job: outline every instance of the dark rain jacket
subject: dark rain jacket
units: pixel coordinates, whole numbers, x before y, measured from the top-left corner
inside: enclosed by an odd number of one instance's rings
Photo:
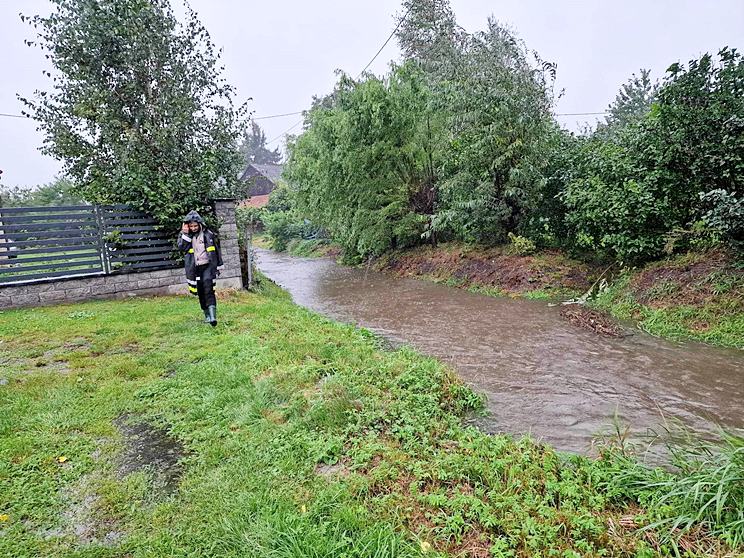
[[[204,221],[196,211],[192,211],[185,217],[184,222],[196,222],[200,224],[200,231],[194,234],[190,233],[181,233],[178,240],[177,246],[180,251],[184,252],[185,256],[185,270],[190,292],[197,293],[196,282],[198,279],[215,281],[218,274],[218,267],[223,265],[221,254],[216,237],[213,232],[206,228]],[[209,265],[203,272],[201,276],[197,277],[197,267],[195,261],[194,249],[192,245],[193,237],[203,231],[204,235],[204,242],[209,260]]]

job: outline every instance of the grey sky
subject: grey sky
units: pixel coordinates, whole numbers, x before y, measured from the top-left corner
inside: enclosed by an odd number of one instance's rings
[[[621,84],[641,67],[652,69],[652,77],[659,78],[673,61],[686,61],[705,52],[715,52],[724,45],[744,49],[744,0],[629,0],[610,2],[594,0],[533,0],[513,1],[451,0],[460,25],[472,32],[483,28],[489,13],[516,29],[529,48],[537,50],[544,59],[558,63],[557,89],[566,89],[556,108],[559,113],[603,111],[613,99]],[[235,0],[190,0],[217,45],[224,48],[225,77],[237,88],[241,100],[253,96],[251,107],[257,117],[307,109],[312,95],[330,92],[335,81],[334,70],[341,68],[356,76],[369,61],[394,28],[393,14],[401,8],[398,0],[247,1]],[[18,14],[49,13],[52,4],[45,0],[1,0],[0,15],[0,113],[20,114],[22,107],[15,94],[30,95],[35,88],[49,87],[50,80],[42,76],[42,70],[51,69],[39,50],[26,47],[22,39],[33,38],[33,30],[19,21]],[[37,151],[43,140],[32,121],[0,117],[0,169],[4,170],[2,185],[34,185],[51,181],[61,164]],[[271,140],[299,121],[298,116],[259,121]],[[399,56],[394,39],[369,69],[377,74],[384,72],[389,61]],[[560,117],[561,122],[574,130],[579,122],[593,121],[593,117]]]

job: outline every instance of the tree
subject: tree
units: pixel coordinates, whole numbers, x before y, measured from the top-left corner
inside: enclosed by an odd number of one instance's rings
[[[269,150],[266,146],[266,135],[262,128],[256,123],[252,121],[249,127],[244,131],[240,149],[248,163],[263,164],[278,164],[281,160],[282,156],[278,147],[274,150]]]
[[[650,70],[640,69],[640,77],[635,74],[621,87],[613,103],[609,105],[609,113],[605,118],[605,123],[599,123],[595,132],[596,136],[602,139],[607,139],[616,134],[618,130],[630,125],[638,124],[650,111],[658,93],[660,85],[658,81],[652,82],[650,76]]]
[[[562,196],[569,210],[566,220],[574,228],[577,239],[587,247],[625,261],[645,261],[662,255],[667,235],[676,230],[691,230],[701,221],[734,242],[740,238],[741,200],[744,194],[744,60],[736,50],[723,48],[716,58],[707,54],[687,65],[673,64],[669,69],[650,112],[635,125],[619,128],[609,140],[594,138],[584,143],[581,156],[572,162],[578,170]]]
[[[237,183],[243,160],[237,147],[242,109],[233,110],[233,89],[220,77],[219,56],[195,13],[187,7],[186,24],[178,23],[167,0],[52,0],[57,9],[49,18],[20,16],[38,30],[38,42],[57,72],[51,92],[37,91],[33,99],[22,98],[46,135],[43,151],[63,161],[65,173],[75,182],[75,191],[89,202],[129,204],[150,213],[173,229],[189,208],[210,214],[209,198],[229,193]]]
[[[74,185],[70,180],[62,178],[56,178],[53,182],[34,188],[23,188],[17,186],[13,188],[0,188],[0,198],[2,202],[0,206],[11,207],[33,207],[82,205],[84,202],[79,196],[74,193]]]

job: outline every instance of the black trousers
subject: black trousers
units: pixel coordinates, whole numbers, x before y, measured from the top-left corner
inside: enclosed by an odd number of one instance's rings
[[[216,306],[215,287],[214,281],[210,280],[203,280],[202,275],[209,266],[209,264],[198,265],[196,269],[197,277],[197,292],[202,310],[205,310],[212,305]]]

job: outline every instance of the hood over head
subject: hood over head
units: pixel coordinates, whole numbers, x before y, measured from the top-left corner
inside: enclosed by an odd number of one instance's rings
[[[186,216],[183,221],[186,223],[195,222],[199,223],[202,226],[206,225],[205,224],[203,220],[197,211],[191,210]]]

